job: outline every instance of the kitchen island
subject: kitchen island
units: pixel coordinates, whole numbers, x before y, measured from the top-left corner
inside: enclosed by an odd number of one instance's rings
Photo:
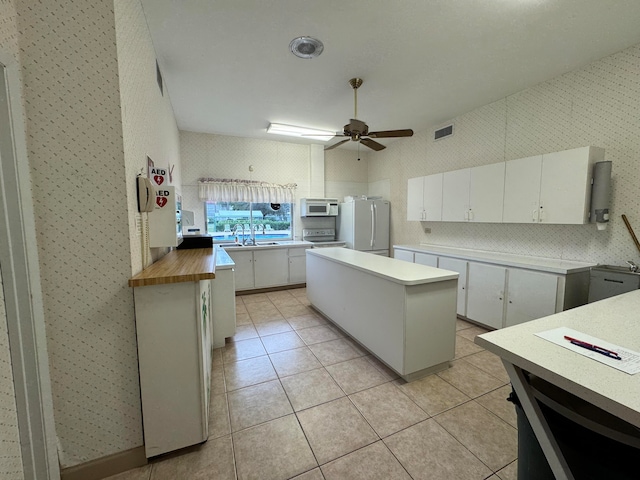
[[[604,412],[631,426],[628,430],[635,431],[635,437],[639,437],[640,421],[640,382],[637,374],[632,375],[589,357],[570,349],[569,342],[557,344],[535,335],[564,327],[627,349],[640,352],[640,332],[637,313],[640,306],[640,289],[512,327],[477,336],[474,342],[501,357],[523,410],[556,478],[561,479],[585,478],[572,471],[563,454],[537,401],[539,390],[531,380],[539,379],[553,386],[559,391],[578,397],[588,405],[596,407],[597,417],[602,418]],[[590,422],[581,414],[572,420],[582,425],[594,427],[594,422]],[[596,458],[585,458],[583,463],[603,461]],[[626,478],[610,472],[609,478]],[[588,412],[593,409],[581,407],[580,412]],[[567,408],[564,416],[574,415]],[[574,401],[561,403],[565,407]],[[624,428],[617,424],[614,430]]]
[[[407,381],[413,380],[447,368],[455,353],[456,299],[458,273],[344,248],[307,249],[307,295],[313,307],[346,332]]]

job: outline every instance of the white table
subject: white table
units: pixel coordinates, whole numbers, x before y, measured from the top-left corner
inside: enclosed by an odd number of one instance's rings
[[[409,381],[448,367],[455,354],[456,295],[458,273],[344,248],[307,249],[307,296],[314,307],[335,323],[405,379]]]
[[[523,409],[557,480],[574,478],[533,396],[533,392],[523,372],[528,372],[608,412],[636,427],[640,427],[640,375],[630,375],[538,337],[534,334],[560,327],[567,327],[631,350],[640,351],[640,330],[639,326],[640,294],[638,290],[512,327],[476,336],[476,343],[501,357]]]

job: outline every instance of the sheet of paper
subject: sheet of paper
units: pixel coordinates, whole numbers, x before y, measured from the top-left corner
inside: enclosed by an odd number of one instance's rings
[[[602,339],[588,335],[578,331],[564,327],[554,329],[537,333],[535,335],[563,347],[602,363],[632,375],[640,372],[640,353],[608,342]],[[618,360],[599,353],[573,344],[563,337],[568,336],[603,348],[617,353],[622,359]]]

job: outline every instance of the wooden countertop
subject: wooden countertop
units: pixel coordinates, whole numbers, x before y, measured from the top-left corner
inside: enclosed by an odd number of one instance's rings
[[[216,257],[214,248],[202,248],[197,249],[173,250],[162,258],[133,277],[128,282],[130,287],[135,287],[197,281],[211,279],[215,279],[215,267]]]

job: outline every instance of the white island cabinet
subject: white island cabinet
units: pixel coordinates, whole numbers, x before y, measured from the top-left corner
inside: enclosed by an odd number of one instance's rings
[[[312,306],[341,328],[407,381],[413,380],[448,367],[455,354],[456,298],[458,273],[344,248],[307,249],[307,294]]]

